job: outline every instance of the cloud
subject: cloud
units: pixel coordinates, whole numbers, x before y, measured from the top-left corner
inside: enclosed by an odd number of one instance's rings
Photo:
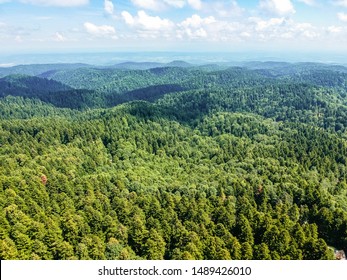
[[[114,13],[114,6],[113,2],[109,0],[105,0],[104,3],[104,9],[105,13],[109,15],[113,15]]]
[[[338,6],[347,7],[347,0],[337,0],[333,2],[335,3],[334,4]]]
[[[337,26],[330,26],[326,29],[328,33],[332,34],[336,34],[341,33],[343,29],[341,28],[343,27]]]
[[[291,26],[292,25],[290,29],[295,33],[297,34],[296,36],[307,39],[315,39],[321,36],[314,26],[310,23],[299,23],[291,22]]]
[[[174,23],[167,19],[163,19],[158,16],[152,16],[148,15],[145,11],[139,11],[136,16],[132,16],[129,12],[125,11],[124,10],[121,14],[126,24],[133,27],[137,27],[143,30],[158,31],[163,30],[161,31],[166,31],[171,29],[174,27]]]
[[[89,4],[89,0],[18,0],[13,2],[21,2],[21,3],[37,5],[44,6],[49,6],[68,7],[81,6]],[[12,0],[0,0],[0,4],[3,3],[12,2]]]
[[[216,19],[212,16],[207,17],[205,18],[201,18],[198,14],[197,16],[196,14],[191,17],[184,20],[180,25],[186,28],[198,28],[204,25],[212,24],[212,23],[216,22]]]
[[[279,18],[273,18],[266,20],[259,18],[253,17],[248,19],[253,26],[249,32],[254,40],[263,42],[277,40],[291,40],[295,38],[297,40],[311,40],[316,39],[320,37],[320,33],[318,29],[311,24],[306,22],[299,23],[294,21],[294,20],[283,17]],[[246,25],[249,26],[249,24]]]
[[[53,40],[57,42],[63,42],[67,41],[67,38],[65,36],[58,32],[56,32],[53,37]]]
[[[208,3],[204,4],[204,10],[211,12],[212,11],[217,15],[220,17],[227,18],[227,17],[232,18],[239,17],[243,15],[245,11],[245,9],[241,8],[235,0],[231,0],[233,1],[213,1],[213,3]]]
[[[141,37],[147,39],[158,39],[156,38],[173,39],[173,32],[175,28],[175,24],[171,21],[167,19],[158,17],[160,16],[151,16],[142,10],[134,16],[129,13],[130,12],[124,11],[121,14],[121,15],[126,24],[130,27],[136,31],[134,33],[132,30],[130,37],[135,38]]]
[[[195,14],[188,18],[187,18],[179,24],[178,25],[177,35],[176,36],[180,39],[184,39],[182,38],[187,37],[190,39],[204,38],[208,37],[210,29],[211,29],[213,24],[217,22],[215,18],[212,16],[207,17],[203,18],[198,15]]]
[[[154,0],[131,0],[132,3],[136,6],[143,9],[152,10],[159,11],[157,10],[162,10],[165,6],[165,5],[162,1]]]
[[[252,40],[254,37],[253,33],[255,32],[251,27],[254,23],[246,23],[247,19],[240,21],[221,20],[213,16],[203,17],[199,15],[195,14],[187,18],[177,25],[176,36],[179,39],[184,40],[194,40],[210,42],[241,42],[245,40]]]
[[[260,32],[269,31],[269,32],[274,31],[274,30],[285,26],[286,22],[285,18],[284,17],[280,18],[272,18],[268,20],[264,20],[259,18],[251,18],[249,19],[255,23],[255,29],[257,32],[262,31]]]
[[[195,10],[202,10],[206,13],[212,13],[219,16],[224,17],[239,15],[245,11],[238,4],[236,0],[230,0],[226,1],[224,0],[212,1],[208,2],[208,1],[204,2],[200,0],[131,0],[132,3],[137,7],[145,10],[160,11],[171,8],[175,8],[178,9],[187,7],[187,6]]]
[[[68,7],[80,6],[89,4],[89,0],[20,0],[20,2],[25,3],[36,5],[49,6]]]
[[[116,34],[115,28],[113,26],[105,25],[101,25],[99,26],[89,22],[85,22],[84,25],[85,30],[90,34],[97,37],[104,37],[111,36],[112,38],[116,38],[115,34]]]
[[[202,8],[202,4],[201,0],[187,0],[189,5],[194,9],[196,10],[200,10]]]
[[[202,4],[201,0],[131,0],[132,3],[137,7],[138,7],[142,9],[151,10],[157,11],[166,9],[171,7],[176,8],[182,8],[186,6],[187,4],[191,7],[196,10],[198,10],[202,9]]]
[[[184,0],[163,0],[166,4],[175,8],[183,8],[185,5],[186,4]]]
[[[128,12],[127,11],[123,11],[121,14],[126,24],[131,26],[135,25],[135,20],[133,16]]]
[[[347,14],[342,12],[341,12],[337,14],[338,18],[340,21],[347,22]]]
[[[316,5],[316,4],[315,0],[298,0],[298,1],[306,4],[307,5],[312,6]]]
[[[280,16],[284,16],[292,14],[296,13],[295,12],[294,6],[290,0],[260,0],[260,8],[263,10],[272,14],[275,14]]]

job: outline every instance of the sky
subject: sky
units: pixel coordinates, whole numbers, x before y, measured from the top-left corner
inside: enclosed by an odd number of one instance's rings
[[[345,53],[347,49],[347,0],[218,0],[214,1],[208,0],[0,0],[0,54],[66,52],[88,52],[117,51],[142,52],[146,51],[207,52],[307,52],[334,52]]]

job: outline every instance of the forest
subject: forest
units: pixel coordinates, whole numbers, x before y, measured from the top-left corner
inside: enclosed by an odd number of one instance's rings
[[[0,259],[7,260],[227,260],[335,260],[334,250],[347,250],[347,67],[315,63],[248,62],[237,65],[194,65],[180,61],[165,64],[129,62],[107,67],[79,64],[24,65],[0,69]]]

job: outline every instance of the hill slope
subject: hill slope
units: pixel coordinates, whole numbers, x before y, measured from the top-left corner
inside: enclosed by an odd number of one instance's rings
[[[336,84],[319,85],[304,77],[318,78],[314,69],[305,73],[268,76],[258,71],[237,67],[217,71],[194,68],[163,67],[146,70],[129,70],[88,68],[50,72],[57,80],[23,76],[8,76],[0,80],[0,115],[0,259],[274,259],[335,259],[330,246],[347,251],[347,126],[346,93],[343,86]],[[327,82],[334,75],[335,69],[321,71]]]

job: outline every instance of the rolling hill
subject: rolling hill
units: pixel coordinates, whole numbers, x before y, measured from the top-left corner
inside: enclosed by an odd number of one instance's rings
[[[254,259],[267,260],[335,259],[331,246],[347,252],[347,104],[345,68],[334,65],[249,62],[237,67],[193,65],[178,61],[169,64],[127,63],[117,67],[33,65],[15,70],[36,73],[32,75],[9,72],[0,82],[0,259],[96,259],[160,259],[175,260],[198,259],[222,260]]]

